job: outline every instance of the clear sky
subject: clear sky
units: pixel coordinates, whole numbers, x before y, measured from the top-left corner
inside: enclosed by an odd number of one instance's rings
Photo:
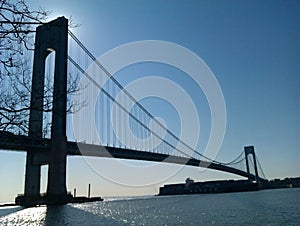
[[[203,59],[213,72],[222,90],[226,104],[227,124],[225,136],[217,160],[226,162],[236,157],[246,145],[254,145],[257,155],[268,178],[282,178],[290,176],[299,176],[300,142],[300,96],[299,92],[300,82],[300,24],[299,1],[195,1],[95,1],[62,1],[30,0],[29,4],[33,9],[40,6],[51,11],[50,20],[62,15],[70,17],[81,26],[72,30],[91,52],[97,57],[120,45],[140,40],[161,40],[175,43],[189,49]],[[88,182],[92,184],[92,195],[107,196],[157,194],[159,185],[182,182],[189,176],[197,181],[214,179],[239,178],[232,175],[208,170],[202,172],[192,167],[185,167],[167,180],[144,186],[144,178],[151,178],[163,172],[174,172],[176,167],[166,164],[146,176],[139,168],[139,164],[126,161],[120,163],[132,165],[129,171],[117,169],[121,160],[95,159],[90,160],[102,166],[104,177],[92,170],[82,157],[68,157],[67,187],[70,192],[76,187],[78,196],[86,194]],[[174,76],[173,81],[182,86],[195,102],[197,110],[201,112],[203,102],[206,106],[200,118],[204,138],[200,137],[198,147],[203,148],[202,140],[206,140],[210,117],[207,111],[207,104],[203,95],[188,78],[181,79],[179,72],[156,65],[148,72],[149,66],[145,67],[141,64],[133,70],[129,67],[117,76],[125,85],[144,75],[162,76],[169,79]],[[19,153],[0,151],[0,201],[12,201],[15,195],[23,192],[25,160],[25,153]],[[161,109],[170,109],[166,112],[175,110],[165,102],[160,100],[143,101],[156,116],[161,117],[171,128],[178,129],[176,123],[176,114],[169,118]],[[122,182],[127,180],[138,186],[124,186],[104,178],[105,176]],[[46,180],[47,166],[42,168],[42,191],[46,190]],[[140,70],[139,74],[128,78],[123,76]]]

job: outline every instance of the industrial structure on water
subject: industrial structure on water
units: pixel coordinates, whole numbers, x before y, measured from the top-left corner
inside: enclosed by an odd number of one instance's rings
[[[189,178],[186,179],[185,183],[175,184],[171,184],[160,187],[159,196],[166,195],[175,195],[192,194],[215,193],[239,192],[250,191],[257,191],[262,189],[266,189],[287,188],[300,187],[300,177],[295,178],[286,178],[283,180],[277,179],[268,181],[268,180],[261,181],[255,182],[248,180],[220,180],[216,181],[196,182]]]

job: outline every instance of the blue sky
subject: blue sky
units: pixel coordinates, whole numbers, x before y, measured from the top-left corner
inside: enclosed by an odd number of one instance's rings
[[[227,115],[227,126],[224,140],[217,159],[221,161],[229,161],[238,155],[246,145],[254,145],[258,157],[268,178],[295,176],[299,176],[300,122],[299,118],[300,110],[299,100],[300,72],[300,26],[299,1],[167,1],[39,1],[31,0],[29,4],[33,8],[40,6],[52,11],[49,20],[62,15],[68,17],[72,15],[75,22],[82,26],[72,30],[91,52],[97,57],[122,44],[143,40],[161,40],[176,43],[189,49],[203,59],[213,72],[222,90],[225,99]],[[160,183],[151,186],[135,187],[122,186],[109,181],[95,173],[81,157],[71,157],[68,161],[68,190],[72,191],[76,186],[78,194],[86,194],[87,184],[92,183],[92,194],[101,196],[153,194],[157,193]],[[163,66],[153,64],[152,67],[140,65],[133,69],[129,67],[117,75],[124,85],[144,75],[160,75],[180,84],[192,97],[201,115],[200,119],[204,129],[203,135],[198,142],[201,149],[202,140],[207,140],[210,123],[207,103],[203,95],[188,78],[182,78],[180,73],[174,69],[167,69]],[[11,201],[17,193],[23,193],[25,158],[25,154],[0,151],[0,170],[1,188],[0,201]],[[238,178],[228,174],[210,171],[201,172],[191,167],[186,167],[164,183],[183,182],[186,177],[191,177],[198,181],[211,179]],[[139,184],[139,180],[149,175],[140,175],[137,170],[136,174],[128,176],[128,172],[121,172],[117,169],[114,160],[100,159],[94,160],[117,178],[127,178]],[[158,110],[150,101],[144,100],[144,104],[153,112],[162,118],[166,116],[163,112]],[[47,168],[43,166],[42,181],[42,191],[46,186],[45,176]],[[160,106],[173,111],[171,107],[158,100],[151,100]],[[176,123],[167,121],[177,118],[175,113],[172,118],[164,119],[177,130]],[[167,164],[159,170],[172,171],[172,166]],[[129,77],[124,76],[134,73],[138,73]]]

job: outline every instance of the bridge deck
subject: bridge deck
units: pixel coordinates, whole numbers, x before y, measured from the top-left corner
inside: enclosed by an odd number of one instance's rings
[[[198,167],[205,167],[216,170],[230,173],[255,180],[255,175],[250,174],[250,175],[246,172],[227,166],[196,159],[169,155],[158,153],[134,150],[115,147],[109,147],[90,144],[72,142],[68,142],[67,145],[68,150],[67,151],[68,155],[74,155],[91,156],[98,157],[115,158],[126,159],[139,160],[161,162],[177,164],[181,164]],[[0,149],[10,150],[15,151],[29,151],[41,153],[46,153],[50,150],[51,146],[51,139],[32,139],[26,136],[12,134],[4,132],[0,132]]]

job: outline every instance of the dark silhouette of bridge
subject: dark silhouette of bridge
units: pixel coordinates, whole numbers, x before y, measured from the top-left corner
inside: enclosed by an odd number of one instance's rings
[[[257,182],[265,178],[258,176],[258,170],[257,163],[253,146],[245,147],[244,153],[245,157],[240,156],[236,159],[227,164],[210,159],[193,150],[199,157],[188,155],[177,149],[173,143],[166,139],[159,137],[159,135],[146,126],[138,117],[129,112],[127,112],[137,123],[141,127],[158,138],[171,149],[175,150],[180,154],[159,153],[152,150],[144,151],[133,149],[129,147],[122,147],[75,142],[67,140],[66,131],[67,87],[67,70],[68,60],[85,76],[90,76],[85,71],[72,57],[68,55],[68,33],[78,44],[105,73],[111,76],[108,71],[100,64],[75,36],[75,35],[68,30],[68,20],[61,16],[55,20],[37,27],[36,34],[32,82],[31,102],[29,122],[29,131],[28,136],[22,135],[17,135],[7,132],[0,132],[0,149],[19,151],[27,151],[26,161],[25,184],[24,195],[17,197],[17,203],[24,205],[33,205],[37,203],[40,197],[40,183],[41,165],[49,164],[47,190],[46,195],[43,199],[47,203],[67,203],[71,196],[67,191],[66,186],[66,161],[67,155],[77,155],[142,160],[164,162],[178,164],[183,164],[198,167],[205,167],[238,175]],[[43,112],[45,69],[45,62],[47,57],[53,51],[55,51],[55,63],[53,97],[53,104],[51,134],[51,138],[47,139],[43,137]],[[190,149],[190,147],[170,131],[159,124],[171,136],[175,143],[179,142]],[[233,167],[234,164],[244,161],[246,158],[246,171]],[[248,155],[252,155],[254,166],[254,174],[251,173]],[[150,117],[152,116],[142,105],[137,102],[138,107]],[[107,97],[115,101],[114,97],[106,90],[102,90]],[[112,77],[114,83],[121,89],[124,88]],[[136,101],[129,93],[125,93],[133,100]],[[120,102],[118,106],[125,111]]]

